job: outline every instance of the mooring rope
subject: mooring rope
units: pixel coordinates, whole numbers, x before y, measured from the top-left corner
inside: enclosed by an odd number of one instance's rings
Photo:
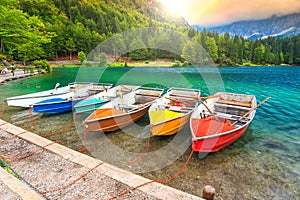
[[[8,124],[8,122],[7,122],[0,124],[0,126],[2,126]]]
[[[147,147],[146,147],[145,151],[142,156],[127,163],[120,166],[119,167],[119,168],[123,168],[130,165],[134,164],[141,160],[143,160],[146,156],[148,152],[150,147],[151,131],[149,131],[148,139],[147,143]]]
[[[10,140],[19,136],[28,132],[29,131],[24,131],[20,133],[12,136],[3,140],[0,140],[0,143],[3,142]]]
[[[56,143],[57,142],[53,142],[51,143],[50,143],[39,148],[32,152],[19,156],[8,157],[1,155],[0,156],[3,160],[10,161],[14,161],[23,159],[31,156],[35,154],[40,151],[44,150],[47,147]]]
[[[167,183],[171,181],[177,177],[181,174],[188,164],[194,152],[195,151],[191,151],[191,152],[188,158],[184,164],[177,173],[176,172],[173,176],[168,179],[162,180],[152,180],[139,185],[134,187],[132,187],[118,194],[117,194],[107,200],[112,200],[122,196],[141,187],[142,187],[155,182],[160,183]]]
[[[2,107],[1,111],[0,116],[3,116],[4,115],[6,102],[7,101],[3,100]]]
[[[98,164],[94,167],[90,169],[86,172],[76,179],[61,187],[59,187],[55,189],[50,190],[42,192],[43,195],[46,195],[48,193],[53,193],[67,188],[68,187],[69,187],[77,182],[86,176],[91,172],[100,166],[104,164],[104,162],[102,162]]]
[[[70,122],[67,129],[65,130],[61,130],[54,133],[53,133],[46,135],[42,136],[46,138],[56,136],[68,131],[72,129],[72,128],[75,124],[75,123],[72,119],[72,122]]]
[[[31,106],[29,109],[29,114],[32,124],[32,126],[35,126],[35,122],[33,116],[33,109]]]

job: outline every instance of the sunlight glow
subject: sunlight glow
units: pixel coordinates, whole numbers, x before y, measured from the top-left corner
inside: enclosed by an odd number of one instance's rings
[[[167,9],[168,10],[172,13],[174,14],[181,15],[183,14],[182,9],[182,1],[180,0],[159,0]]]

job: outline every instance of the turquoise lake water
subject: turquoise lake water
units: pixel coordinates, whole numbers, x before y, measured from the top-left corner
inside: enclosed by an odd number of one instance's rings
[[[7,97],[50,89],[58,82],[63,86],[75,81],[104,82],[118,84],[144,85],[163,87],[189,87],[201,89],[203,96],[211,95],[219,91],[254,94],[259,102],[268,96],[273,97],[257,110],[255,118],[243,136],[232,145],[216,153],[212,153],[200,159],[198,154],[194,154],[188,166],[181,175],[167,185],[201,196],[203,186],[209,184],[215,187],[218,193],[217,199],[299,199],[300,195],[300,73],[300,67],[293,67],[279,66],[275,67],[188,67],[165,68],[163,67],[113,68],[88,67],[84,68],[56,68],[52,74],[40,75],[30,78],[17,80],[0,86],[0,101]],[[32,127],[29,117],[29,111],[18,108],[9,108],[5,107],[5,114],[2,118],[19,126],[24,127],[42,136],[65,129],[67,133],[49,138],[77,150],[82,146],[80,128],[80,124],[76,125],[77,129],[67,129],[72,119],[72,112],[55,116],[50,116],[38,114],[34,115],[36,125]],[[140,161],[140,165],[135,165],[131,168],[124,168],[131,171],[153,165],[155,170],[141,171],[139,174],[152,179],[165,179],[175,174],[185,161],[190,151],[191,151],[188,125],[182,132],[183,137],[178,146],[182,145],[183,155],[178,157],[172,150],[168,152],[160,153],[144,161]],[[149,120],[146,116],[137,122],[137,126],[129,126],[125,130],[105,135],[109,140],[120,148],[132,152],[144,153],[147,142],[145,134]],[[107,156],[107,148],[103,148],[104,142],[103,135],[90,135],[99,144],[93,156],[118,165],[128,161],[117,158],[119,154]],[[154,152],[167,146],[180,136],[172,136],[161,138],[151,138],[150,152]],[[164,167],[157,167],[169,159],[177,160],[168,164]],[[85,119],[82,115],[79,119]]]

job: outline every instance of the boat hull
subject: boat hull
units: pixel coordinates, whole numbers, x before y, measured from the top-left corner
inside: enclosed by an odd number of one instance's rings
[[[52,90],[48,92],[42,92],[35,95],[26,95],[14,98],[8,98],[6,99],[8,107],[9,106],[28,108],[32,105],[41,101],[42,101],[53,98],[69,98],[74,94],[71,92],[65,92],[57,94],[50,94],[50,93]]]
[[[210,138],[204,139],[196,139],[192,141],[192,150],[196,152],[216,152],[230,145],[234,142],[245,132],[248,127],[249,126],[245,126],[245,127],[228,134]]]
[[[77,103],[79,101],[71,101],[55,99],[51,99],[49,100],[43,101],[33,105],[33,112],[35,112],[47,114],[52,115],[59,114],[72,111],[72,109],[73,105]]]
[[[191,113],[178,118],[173,119],[157,124],[150,124],[150,128],[152,135],[157,136],[167,136],[172,135],[178,132],[185,126],[188,121],[191,114]]]
[[[192,114],[190,121],[190,125],[192,137],[192,150],[198,152],[216,152],[230,145],[238,139],[248,128],[255,115],[256,105],[257,105],[255,96],[251,95],[230,93],[224,92],[220,92],[205,101],[206,102],[199,105]]]
[[[99,108],[106,103],[108,102],[103,100],[97,99],[90,99],[88,100],[83,100],[78,103],[74,108],[74,110],[77,114],[79,113],[83,113],[90,114],[95,111],[95,110]]]
[[[88,131],[95,132],[112,132],[118,130],[127,126],[138,120],[147,113],[148,110],[150,105],[143,108],[142,108],[135,112],[131,113],[118,113],[118,115],[113,115],[117,113],[113,112],[112,111],[111,116],[107,116],[107,117],[96,120],[89,120],[85,121],[85,125]],[[101,111],[101,107],[100,109],[96,110],[96,112],[97,112]]]

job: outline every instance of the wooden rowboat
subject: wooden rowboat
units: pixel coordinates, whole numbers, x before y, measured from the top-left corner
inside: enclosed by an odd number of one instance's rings
[[[47,114],[58,114],[72,111],[74,105],[75,105],[82,100],[86,98],[90,95],[90,93],[89,89],[99,87],[99,88],[108,87],[112,87],[107,85],[103,85],[99,83],[93,83],[89,84],[80,84],[76,87],[74,87],[70,90],[72,91],[71,94],[73,95],[67,98],[52,98],[41,101],[36,103],[32,105],[34,113],[35,112]]]
[[[164,90],[162,89],[152,88],[140,87],[135,90],[131,92],[124,95],[121,92],[119,97],[113,99],[99,108],[88,117],[84,122],[86,129],[89,131],[112,132],[122,128],[136,121],[146,114],[149,108],[154,101],[160,96],[161,96]]]
[[[150,128],[152,135],[159,136],[173,135],[174,134],[181,130],[188,121],[192,112],[198,104],[198,100],[194,96],[200,96],[200,91],[195,89],[175,88],[170,88],[165,95],[152,104],[149,110]]]
[[[58,82],[54,88],[54,89],[49,90],[35,93],[28,94],[12,97],[6,99],[8,106],[20,107],[27,108],[31,107],[32,105],[37,103],[43,101],[54,98],[68,99],[73,97],[78,89],[85,87],[91,87],[96,85],[98,85],[94,83],[78,82],[73,82],[75,83],[71,83],[64,87],[59,88],[59,84]],[[87,95],[89,94],[84,94]]]
[[[253,119],[255,115],[257,105],[255,96],[251,95],[227,93],[225,92],[219,92],[212,98],[208,99],[203,103],[196,108],[192,114],[190,121],[190,125],[192,136],[192,147],[193,151],[202,152],[215,152],[220,150],[223,148],[228,146],[238,139],[246,130]]]
[[[123,95],[127,93],[131,92],[139,86],[125,85],[118,85],[118,86],[111,88],[105,87],[106,90],[103,91],[93,95],[81,101],[74,106],[74,112],[77,114],[82,113],[86,113],[90,114],[103,105],[108,102],[112,99],[118,97],[120,94],[120,90]]]

